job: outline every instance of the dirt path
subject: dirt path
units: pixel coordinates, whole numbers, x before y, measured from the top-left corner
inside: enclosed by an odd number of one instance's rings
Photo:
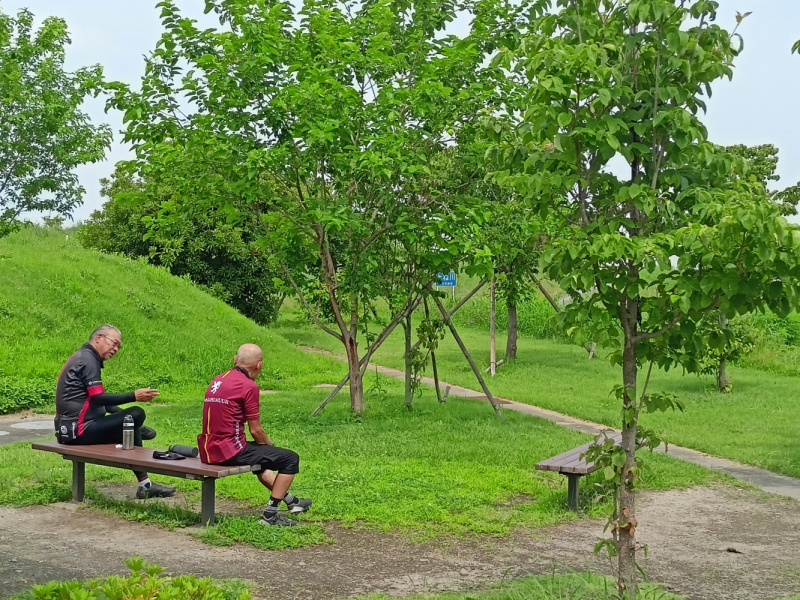
[[[329,533],[337,542],[332,545],[280,552],[260,551],[248,546],[217,548],[202,544],[184,531],[170,532],[154,526],[127,522],[114,516],[64,504],[44,507],[0,508],[0,588],[3,596],[51,579],[83,578],[124,571],[123,558],[135,553],[167,567],[172,572],[252,579],[260,586],[259,597],[277,600],[330,599],[378,591],[400,596],[413,592],[479,588],[510,577],[568,569],[608,572],[608,562],[592,554],[593,543],[602,535],[603,522],[582,520],[534,532],[519,532],[510,538],[457,540],[421,544],[408,541],[398,536],[329,526]],[[643,495],[639,511],[639,540],[649,546],[649,556],[642,565],[652,580],[665,582],[671,589],[697,599],[776,599],[800,592],[800,512],[795,501],[762,497],[758,494],[722,485]]]

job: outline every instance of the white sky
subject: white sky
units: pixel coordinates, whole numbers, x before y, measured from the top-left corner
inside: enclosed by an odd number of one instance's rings
[[[800,0],[719,0],[720,6],[717,23],[730,30],[735,26],[735,12],[754,12],[741,25],[739,31],[745,39],[745,50],[738,60],[733,82],[720,82],[715,86],[705,121],[713,141],[724,145],[773,143],[780,149],[779,186],[792,185],[800,179],[800,56],[790,54],[791,45],[800,37]],[[67,21],[73,41],[67,55],[68,69],[99,63],[104,66],[106,79],[123,81],[137,86],[143,72],[143,56],[154,48],[161,31],[157,0],[0,0],[0,8],[8,14],[26,6],[39,18],[52,15],[61,16]],[[121,144],[121,115],[114,113],[105,114],[103,100],[87,102],[86,109],[95,121],[110,123],[115,134],[115,140],[105,162],[80,168],[79,175],[86,192],[84,205],[76,210],[75,219],[84,219],[104,202],[99,193],[99,179],[110,175],[116,162],[131,157],[130,151]],[[206,26],[219,25],[213,17],[202,15],[204,0],[178,0],[178,5]]]

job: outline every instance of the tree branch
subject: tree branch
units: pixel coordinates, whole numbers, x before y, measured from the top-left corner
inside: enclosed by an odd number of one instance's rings
[[[344,340],[342,336],[322,323],[311,308],[302,292],[300,290],[286,265],[282,263],[282,267],[293,288],[305,307],[309,315],[315,323],[318,326],[326,332],[333,336],[343,344]]]
[[[633,337],[633,343],[635,344],[643,340],[658,338],[668,331],[683,319],[686,315],[681,313],[674,318],[666,325],[659,330],[651,333],[643,332]]]

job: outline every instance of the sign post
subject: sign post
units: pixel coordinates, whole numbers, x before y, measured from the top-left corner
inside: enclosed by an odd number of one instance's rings
[[[457,276],[454,271],[450,271],[450,272],[446,274],[438,273],[439,282],[436,287],[451,287],[453,291],[453,300],[455,297],[455,289],[457,282]]]

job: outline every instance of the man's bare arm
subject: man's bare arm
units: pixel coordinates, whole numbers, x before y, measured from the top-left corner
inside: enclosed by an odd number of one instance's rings
[[[273,445],[269,439],[261,424],[260,420],[256,419],[248,420],[248,425],[250,433],[255,443],[265,445]]]

